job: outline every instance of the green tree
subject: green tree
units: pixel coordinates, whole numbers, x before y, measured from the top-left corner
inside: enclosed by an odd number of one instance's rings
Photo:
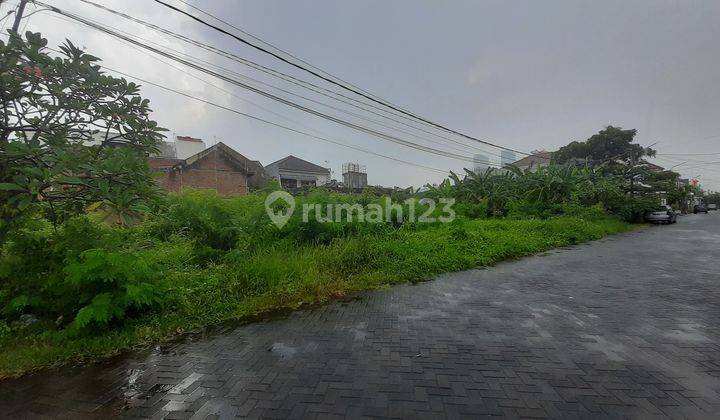
[[[474,203],[482,203],[486,205],[486,216],[489,217],[503,215],[507,214],[507,204],[511,199],[515,197],[514,185],[514,181],[516,174],[512,172],[495,173],[491,167],[483,172],[477,172],[465,169],[466,174],[462,179],[451,170],[450,177],[456,190],[456,198]]]
[[[68,216],[83,212],[91,205],[104,204],[115,212],[120,223],[127,223],[133,213],[146,210],[147,200],[157,194],[145,156],[155,151],[163,136],[156,122],[150,119],[149,101],[140,96],[138,85],[103,73],[98,64],[99,59],[82,51],[67,40],[55,57],[48,55],[47,41],[37,33],[26,32],[25,40],[13,32],[7,43],[0,42],[0,97],[2,112],[0,131],[0,243],[14,220],[40,208],[55,225]]]
[[[618,163],[631,164],[639,162],[641,158],[655,156],[655,150],[633,143],[637,130],[633,129],[625,130],[619,127],[608,126],[584,142],[575,141],[561,148],[553,154],[553,159],[560,164],[571,162],[586,161],[594,164],[609,163]]]
[[[692,210],[693,187],[689,185],[679,185],[676,183],[668,189],[667,198],[668,203],[674,208],[686,213]]]

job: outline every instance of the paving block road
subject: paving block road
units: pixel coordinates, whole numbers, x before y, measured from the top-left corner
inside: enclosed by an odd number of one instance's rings
[[[363,293],[351,300],[295,312],[285,318],[226,328],[204,337],[193,337],[91,366],[40,373],[0,384],[0,418],[191,418],[195,419],[248,417],[259,418],[477,418],[495,416],[519,418],[720,418],[720,214],[682,216],[676,225],[658,226],[486,268],[443,275],[432,281]]]

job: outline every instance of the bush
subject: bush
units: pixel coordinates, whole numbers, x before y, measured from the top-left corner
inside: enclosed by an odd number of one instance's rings
[[[4,317],[8,320],[18,319],[22,314],[32,314],[48,325],[64,326],[70,323],[78,330],[101,326],[141,312],[157,300],[154,284],[161,273],[156,264],[152,263],[153,254],[146,249],[141,252],[129,251],[128,247],[144,248],[148,246],[147,240],[137,237],[135,231],[128,229],[117,229],[82,216],[68,220],[56,231],[47,223],[32,220],[20,229],[14,230],[0,250],[0,305]]]
[[[453,223],[408,223],[409,203],[402,202],[403,219],[392,223],[365,223],[344,221],[337,223],[302,222],[302,203],[361,203],[386,205],[383,197],[310,191],[298,199],[295,215],[281,230],[272,224],[264,211],[265,192],[227,199],[207,191],[191,191],[169,195],[155,214],[138,226],[123,228],[105,225],[92,217],[71,218],[56,229],[43,220],[27,220],[0,249],[0,304],[6,309],[0,322],[0,340],[9,345],[0,352],[0,375],[91,355],[108,355],[133,345],[154,343],[178,332],[265,311],[323,301],[354,291],[406,281],[419,282],[438,273],[474,267],[560,245],[566,245],[627,229],[620,221],[604,219],[590,221],[590,217],[601,214],[602,209],[570,202],[548,205],[524,199],[506,200],[516,214],[538,212],[549,220],[470,219],[487,216],[485,200],[459,202],[455,209],[459,216]],[[15,321],[22,317],[40,320],[30,328],[20,329]],[[416,203],[416,216],[427,208]],[[430,217],[438,217],[443,210],[437,207]],[[574,217],[550,217],[572,213]]]
[[[646,197],[637,197],[626,195],[624,195],[604,204],[609,212],[622,218],[624,221],[632,223],[639,223],[644,221],[644,215],[648,212],[655,210],[658,205],[658,201],[656,198]]]
[[[64,268],[65,283],[68,287],[68,292],[73,293],[75,304],[79,309],[73,311],[72,329],[76,331],[84,330],[90,327],[103,327],[114,321],[123,319],[128,316],[136,315],[149,308],[161,303],[162,299],[156,284],[159,274],[158,267],[151,263],[145,255],[131,252],[110,252],[99,249],[92,249],[82,253],[77,261],[71,263]]]
[[[485,210],[485,217],[509,216],[513,218],[537,218],[544,219],[560,215],[575,215],[585,218],[601,218],[600,211],[616,215],[629,222],[642,222],[646,212],[652,210],[659,202],[653,194],[637,195],[626,191],[628,187],[623,179],[599,169],[580,169],[570,165],[551,165],[532,171],[528,170],[510,169],[504,172],[489,170],[483,173],[477,173],[467,170],[466,176],[461,179],[455,174],[450,174],[454,184],[451,188],[436,188],[452,195],[459,201],[456,207],[461,215],[473,218],[482,217],[480,211]]]
[[[0,280],[7,299],[0,299],[4,315],[10,319],[14,319],[25,313],[30,313],[53,320],[61,315],[67,316],[74,297],[63,285],[63,267],[86,250],[94,248],[117,249],[124,241],[129,232],[97,223],[84,215],[67,221],[56,231],[48,223],[40,220],[30,221],[21,228],[13,231],[0,250]]]
[[[473,219],[477,219],[486,217],[488,213],[488,207],[486,202],[475,202],[461,201],[456,203],[454,207],[456,211],[457,215],[462,216]]]

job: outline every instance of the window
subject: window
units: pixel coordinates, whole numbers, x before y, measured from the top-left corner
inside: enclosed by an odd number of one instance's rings
[[[297,188],[297,181],[296,179],[282,178],[281,177],[280,182],[282,188]]]

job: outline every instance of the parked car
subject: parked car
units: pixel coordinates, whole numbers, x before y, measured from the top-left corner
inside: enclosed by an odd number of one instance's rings
[[[694,206],[694,211],[692,211],[696,214],[700,213],[704,213],[707,214],[708,212],[708,207],[704,204],[698,204]]]
[[[717,209],[717,204],[708,204],[707,207],[709,211],[716,211]]]
[[[650,223],[662,223],[673,224],[677,222],[677,213],[669,206],[660,206],[656,211],[648,212],[645,216],[645,220]]]

